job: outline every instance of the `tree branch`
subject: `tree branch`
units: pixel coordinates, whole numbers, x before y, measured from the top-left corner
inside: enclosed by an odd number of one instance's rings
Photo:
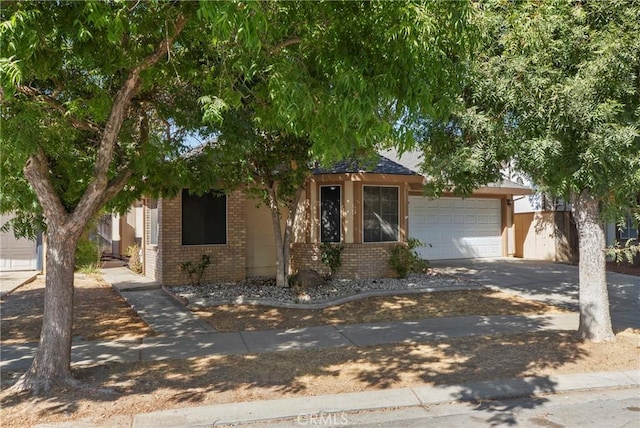
[[[278,44],[270,49],[270,53],[272,54],[276,53],[285,48],[292,45],[299,44],[303,41],[298,37],[294,37],[289,39],[288,39]]]
[[[77,129],[101,134],[102,130],[97,124],[88,120],[79,119],[69,114],[69,110],[54,98],[50,96],[43,94],[35,88],[23,85],[16,86],[17,91],[33,99],[38,99],[44,102],[62,114],[69,118],[73,127]]]
[[[94,172],[94,176],[73,214],[86,218],[90,217],[98,208],[103,199],[101,195],[109,185],[107,177],[108,171],[113,158],[113,154],[120,130],[128,108],[140,85],[140,73],[157,63],[168,51],[170,46],[186,25],[188,18],[180,16],[174,26],[174,34],[162,41],[154,53],[145,58],[132,70],[115,97],[111,112],[104,129],[98,150]]]
[[[66,222],[68,215],[57,192],[52,185],[49,174],[49,165],[44,151],[39,147],[37,152],[29,157],[23,169],[24,174],[31,186],[34,190],[43,210],[46,219],[46,223],[50,226],[60,226]]]

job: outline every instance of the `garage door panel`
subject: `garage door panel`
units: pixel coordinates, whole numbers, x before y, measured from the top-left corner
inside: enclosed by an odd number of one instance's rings
[[[409,210],[409,235],[416,238],[428,245],[417,250],[422,257],[432,260],[454,258],[498,257],[502,255],[501,221],[500,216],[500,199],[474,199],[444,198],[433,200],[427,198],[411,196]]]
[[[0,232],[0,271],[36,270],[36,242],[28,239],[20,238],[15,238],[12,230],[7,232]],[[0,226],[4,224],[12,218],[8,215],[0,215]]]

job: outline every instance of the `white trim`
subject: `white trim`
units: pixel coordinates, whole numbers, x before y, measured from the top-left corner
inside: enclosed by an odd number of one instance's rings
[[[362,243],[368,244],[371,243],[375,244],[379,243],[400,242],[400,221],[401,223],[400,208],[401,199],[400,186],[398,185],[362,185],[361,204],[361,235]],[[379,188],[383,187],[392,188],[396,188],[398,196],[397,207],[397,216],[398,220],[397,227],[397,235],[395,241],[367,241],[365,240],[364,203],[365,203],[364,192],[365,187],[374,187]]]
[[[339,208],[338,212],[339,220],[339,241],[336,242],[340,243],[343,242],[343,234],[342,232],[343,226],[342,210],[343,204],[343,193],[341,184],[330,184],[326,185],[319,185],[319,209],[318,218],[319,222],[318,226],[319,236],[319,242],[323,242],[322,239],[322,212],[323,214],[322,205],[322,188],[338,187],[339,191]]]

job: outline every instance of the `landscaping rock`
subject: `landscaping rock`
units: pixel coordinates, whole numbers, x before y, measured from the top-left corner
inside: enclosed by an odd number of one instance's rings
[[[297,275],[297,281],[298,285],[303,287],[306,289],[315,288],[326,284],[325,280],[317,271],[313,270],[300,270]]]

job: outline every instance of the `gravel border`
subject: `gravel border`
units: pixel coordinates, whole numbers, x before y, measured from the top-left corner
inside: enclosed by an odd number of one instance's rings
[[[320,309],[369,297],[410,294],[417,294],[442,291],[480,290],[486,288],[475,281],[466,280],[431,270],[425,274],[412,274],[403,279],[393,278],[359,279],[355,280],[337,279],[328,282],[323,286],[308,290],[306,294],[297,297],[288,287],[275,287],[275,279],[266,277],[252,278],[235,283],[220,283],[195,286],[187,285],[166,287],[167,292],[171,293],[189,309],[193,309],[230,304],[260,305],[289,308]]]

